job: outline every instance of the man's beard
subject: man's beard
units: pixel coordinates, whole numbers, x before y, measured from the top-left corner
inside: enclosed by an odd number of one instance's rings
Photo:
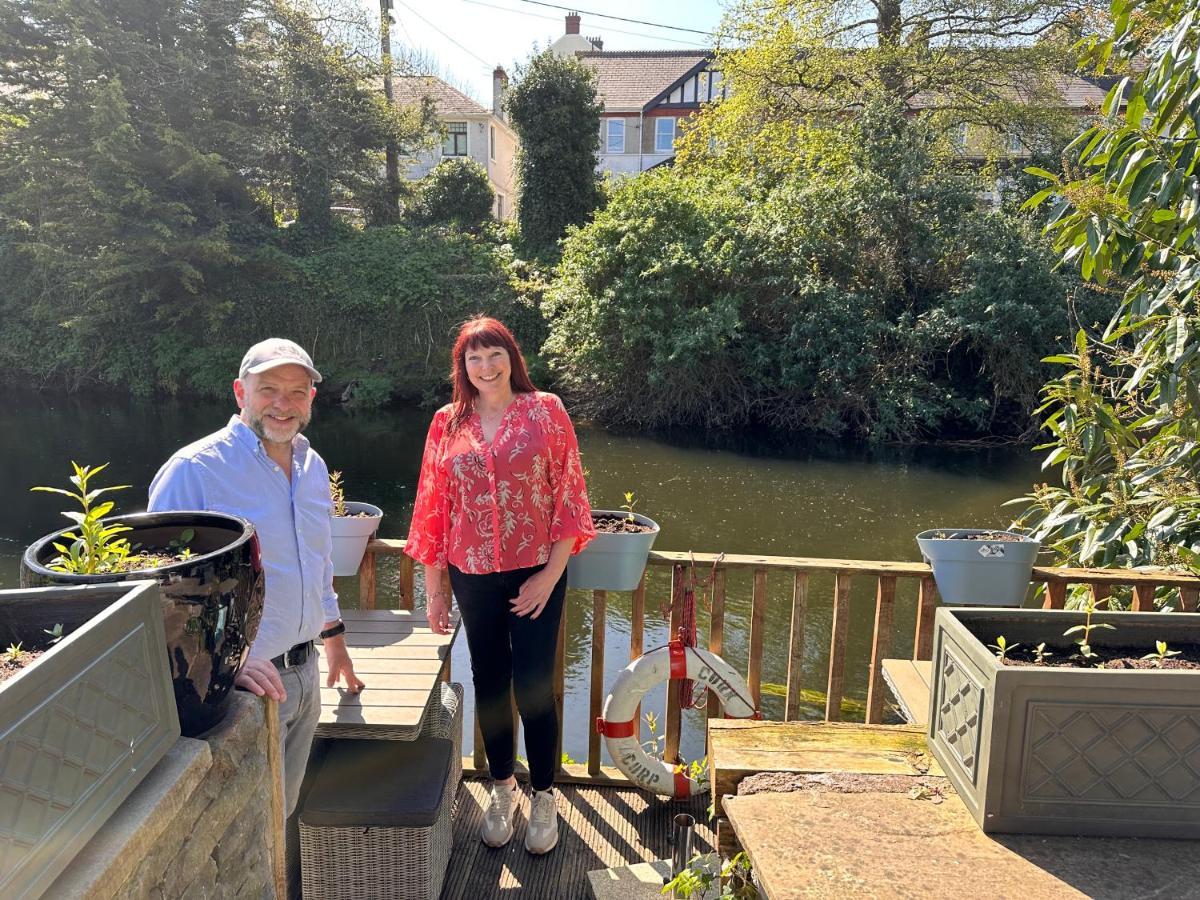
[[[294,437],[308,427],[311,420],[311,413],[306,416],[297,416],[293,418],[294,431],[284,440],[279,440],[269,435],[266,428],[266,414],[256,417],[250,416],[248,424],[252,431],[263,441],[274,443],[290,443]],[[276,427],[281,427],[276,423]]]

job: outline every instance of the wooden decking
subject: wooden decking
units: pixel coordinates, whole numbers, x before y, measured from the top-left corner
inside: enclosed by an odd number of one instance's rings
[[[529,810],[528,795],[523,798],[513,841],[503,849],[489,849],[478,836],[487,799],[488,781],[466,778],[459,789],[453,849],[441,900],[485,900],[492,897],[561,900],[584,900],[591,897],[587,871],[670,857],[670,822],[675,813],[691,813],[697,820],[695,851],[711,852],[714,838],[707,816],[708,794],[684,802],[655,797],[635,788],[568,784],[559,784],[559,847],[542,858],[527,853],[523,846],[526,819]]]

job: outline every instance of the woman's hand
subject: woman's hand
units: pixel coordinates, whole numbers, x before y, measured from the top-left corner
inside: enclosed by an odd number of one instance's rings
[[[551,574],[547,567],[531,576],[522,584],[517,597],[512,599],[510,603],[513,612],[519,616],[528,616],[532,619],[537,619],[546,605],[555,586],[561,574],[557,575]]]
[[[432,631],[436,634],[445,635],[450,633],[450,619],[451,599],[444,589],[428,594],[426,608],[427,620]]]

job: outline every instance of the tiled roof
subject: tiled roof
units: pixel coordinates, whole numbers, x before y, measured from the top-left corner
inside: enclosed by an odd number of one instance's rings
[[[440,117],[459,115],[489,115],[491,111],[437,77],[421,75],[422,76],[397,76],[393,78],[393,94],[394,102],[401,107],[417,103],[424,97],[429,97],[433,102]]]
[[[625,112],[642,110],[647,104],[699,63],[713,56],[710,50],[682,50],[678,51],[629,51],[583,52],[577,53],[577,58],[597,71],[598,95],[603,102],[606,112]]]
[[[1103,102],[1110,84],[1101,79],[1086,79],[1072,75],[1065,75],[1057,78],[1055,82],[1062,108],[1074,110],[1098,110]],[[924,109],[935,104],[936,95],[923,92],[910,99],[909,106],[914,109]],[[1028,99],[1028,95],[1018,89],[1007,93],[1022,101]]]

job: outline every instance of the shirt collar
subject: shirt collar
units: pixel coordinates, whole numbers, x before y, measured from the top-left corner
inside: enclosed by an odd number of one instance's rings
[[[235,414],[231,418],[228,426],[235,439],[251,452],[265,454],[265,449],[259,436],[242,421],[239,415]],[[302,434],[298,434],[292,441],[293,451],[299,451],[302,459],[308,448],[309,442]]]

